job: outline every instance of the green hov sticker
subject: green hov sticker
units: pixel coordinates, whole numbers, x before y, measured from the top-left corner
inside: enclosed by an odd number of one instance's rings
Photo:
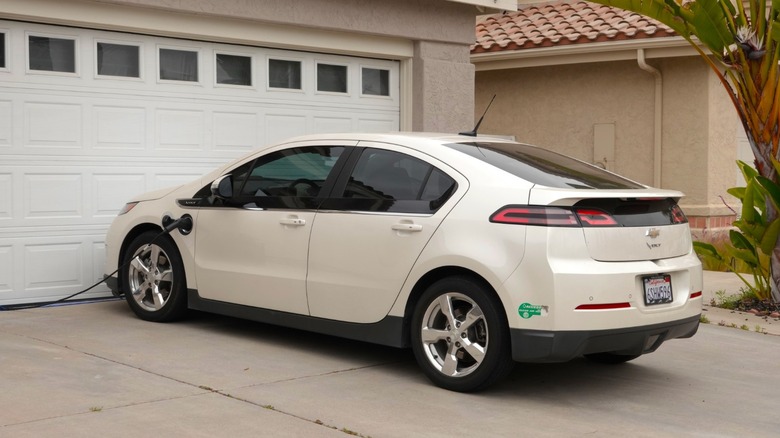
[[[534,316],[546,316],[548,312],[548,306],[536,305],[528,303],[523,303],[519,306],[518,311],[519,315],[524,319],[528,319]]]

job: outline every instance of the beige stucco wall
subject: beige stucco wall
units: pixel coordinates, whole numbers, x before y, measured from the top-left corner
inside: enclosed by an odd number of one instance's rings
[[[471,44],[474,40],[474,23],[477,10],[474,6],[441,0],[297,0],[291,1],[263,0],[95,0],[94,2],[138,6],[212,16],[219,16],[324,29],[346,30],[353,32],[389,36],[401,36],[412,39]]]
[[[616,153],[613,170],[648,185],[652,182],[652,145],[654,81],[652,77],[638,68],[635,62],[609,62],[476,72],[476,113],[482,112],[493,94],[498,95],[479,132],[515,136],[518,141],[539,145],[593,163],[594,124],[614,124]]]
[[[594,124],[615,124],[615,161],[611,170],[648,185],[653,185],[654,106],[655,82],[653,75],[640,69],[636,60],[619,61],[484,71],[476,72],[475,113],[478,117],[494,93],[497,97],[481,128],[481,133],[513,135],[520,141],[540,145],[590,162],[594,161]],[[661,187],[683,191],[686,195],[682,202],[687,214],[693,216],[725,215],[731,213],[720,199],[735,180],[736,138],[737,118],[722,86],[706,64],[697,57],[648,60],[649,64],[662,72],[663,84]]]
[[[401,72],[401,129],[452,132],[467,129],[473,122],[474,68],[469,59],[469,46],[474,40],[476,6],[443,0],[300,0],[293,1],[249,0],[1,0],[0,5],[1,18],[212,41],[398,60]]]
[[[448,132],[452,133],[471,130],[473,122],[474,100],[474,66],[470,63],[468,52],[462,51],[460,45],[421,41],[415,45],[413,88],[415,96],[424,96],[424,99],[414,99],[414,110],[415,118],[412,130],[419,131]]]
[[[697,216],[730,215],[730,211],[723,203],[720,197],[731,198],[725,191],[734,185],[736,174],[736,161],[737,115],[722,85],[704,62],[699,58],[668,59],[658,63],[664,74],[664,165],[664,185],[682,188],[686,193],[685,205],[687,214]]]

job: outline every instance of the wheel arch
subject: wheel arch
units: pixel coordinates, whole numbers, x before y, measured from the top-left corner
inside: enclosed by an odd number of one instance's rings
[[[146,222],[138,224],[131,229],[124,237],[121,244],[118,255],[117,266],[119,269],[117,273],[117,282],[121,293],[126,292],[122,290],[125,271],[123,268],[125,262],[123,258],[131,242],[137,238],[140,235],[146,232],[163,232],[162,228],[158,225]]]
[[[405,345],[411,345],[411,322],[413,313],[418,301],[424,292],[433,284],[440,280],[446,278],[459,276],[468,277],[481,285],[501,307],[499,308],[504,308],[503,303],[498,293],[489,281],[475,271],[459,266],[441,266],[428,272],[418,279],[407,298],[404,310],[403,339]],[[505,312],[500,312],[506,323],[507,317]]]

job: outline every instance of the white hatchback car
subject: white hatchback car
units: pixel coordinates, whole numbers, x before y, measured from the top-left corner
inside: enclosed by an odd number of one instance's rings
[[[411,347],[421,368],[435,384],[454,391],[475,391],[506,377],[515,362],[562,362],[582,355],[598,362],[621,363],[653,351],[669,339],[690,337],[697,331],[701,310],[702,273],[700,262],[693,252],[687,219],[676,203],[683,193],[650,188],[596,167],[541,148],[493,138],[448,135],[391,133],[303,136],[245,156],[187,185],[142,195],[127,204],[108,230],[106,278],[113,292],[124,295],[133,311],[147,321],[168,321],[182,317],[189,308],[399,347]]]

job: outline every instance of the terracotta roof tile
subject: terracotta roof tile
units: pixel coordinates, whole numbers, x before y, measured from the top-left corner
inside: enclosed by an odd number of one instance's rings
[[[578,44],[633,39],[667,37],[676,35],[670,28],[654,20],[635,13],[583,1],[557,1],[549,3],[529,5],[517,11],[480,17],[476,25],[476,42],[471,49],[471,53],[478,53],[539,48],[568,44]]]

